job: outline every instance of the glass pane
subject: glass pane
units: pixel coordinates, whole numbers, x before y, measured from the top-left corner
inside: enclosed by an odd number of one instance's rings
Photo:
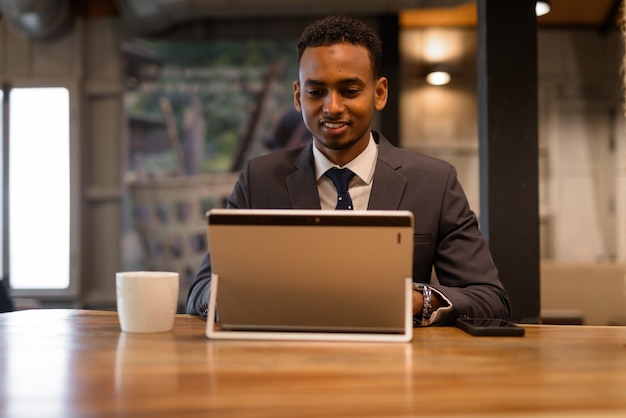
[[[69,91],[64,88],[15,88],[10,91],[9,136],[9,274],[11,286],[16,289],[63,289],[69,286],[70,237],[69,128]]]

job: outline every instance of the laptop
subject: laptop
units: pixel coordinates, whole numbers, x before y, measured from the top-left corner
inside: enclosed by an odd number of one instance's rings
[[[207,212],[209,245],[213,273],[207,320],[206,337],[213,339],[374,341],[411,341],[413,328],[412,312],[413,214],[408,211],[261,210],[246,209],[213,209]]]

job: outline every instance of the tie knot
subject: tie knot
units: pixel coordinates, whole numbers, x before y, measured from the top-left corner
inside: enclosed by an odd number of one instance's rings
[[[349,169],[345,168],[339,168],[335,167],[328,170],[324,175],[328,177],[333,183],[339,194],[348,192],[348,186],[350,181],[356,174]]]

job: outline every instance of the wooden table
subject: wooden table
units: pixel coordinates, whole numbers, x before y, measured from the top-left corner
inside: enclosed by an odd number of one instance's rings
[[[528,326],[525,337],[472,337],[455,328],[417,329],[412,343],[278,342],[209,341],[204,337],[205,321],[197,317],[178,315],[172,332],[159,334],[126,334],[121,332],[116,313],[78,310],[27,310],[0,315],[0,416],[9,418],[32,417],[113,417],[117,416],[174,417],[304,417],[493,416],[589,416],[626,416],[626,327]]]

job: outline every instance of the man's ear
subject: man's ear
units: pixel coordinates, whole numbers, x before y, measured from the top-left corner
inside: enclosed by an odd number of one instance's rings
[[[299,112],[301,112],[301,100],[300,102],[301,96],[301,92],[300,85],[299,81],[295,81],[293,82],[294,92],[294,105],[295,109]]]
[[[388,81],[385,77],[381,77],[376,80],[375,93],[375,109],[379,111],[383,109],[386,105],[388,97]]]

